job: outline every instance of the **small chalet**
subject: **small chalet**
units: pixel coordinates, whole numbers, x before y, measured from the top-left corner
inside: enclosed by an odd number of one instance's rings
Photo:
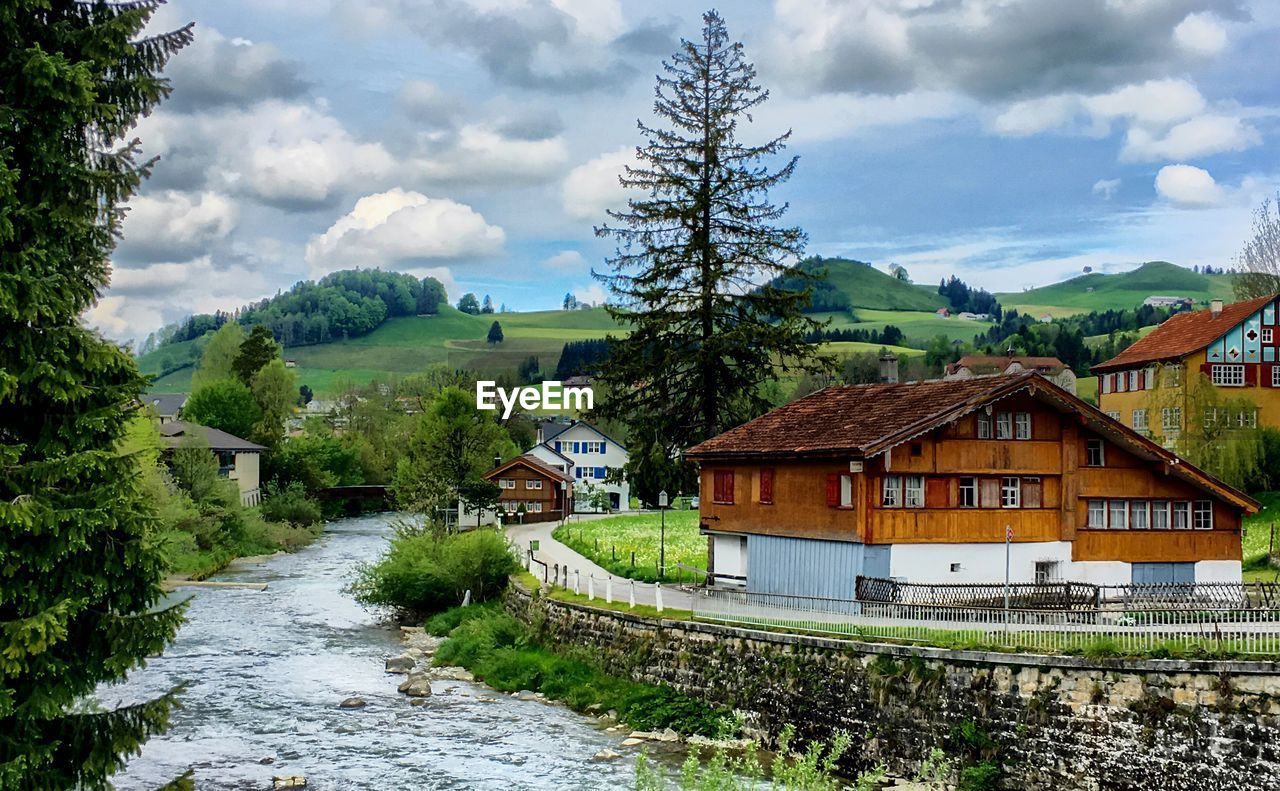
[[[194,438],[197,443],[208,448],[218,458],[220,475],[237,482],[242,505],[256,505],[261,501],[260,486],[260,456],[265,447],[217,429],[179,420],[172,420],[159,425],[159,431],[163,442],[170,451],[181,447],[184,442]]]
[[[920,382],[828,387],[691,448],[685,455],[701,464],[701,528],[709,543],[709,567],[716,584],[737,584],[753,591],[849,599],[859,575],[932,583],[1000,582],[1004,580],[1006,535],[1011,535],[1010,568],[1012,582],[1076,581],[1096,584],[1241,581],[1241,519],[1259,504],[1109,417],[1033,371],[1020,374]]]
[[[531,454],[525,454],[496,467],[483,475],[485,479],[498,485],[500,489],[499,508],[507,513],[506,521],[512,522],[518,519],[515,515],[523,511],[522,522],[559,521],[572,512],[573,494],[573,479],[572,475]]]
[[[963,379],[978,376],[987,376],[1005,374],[1015,374],[1030,371],[1039,373],[1073,394],[1077,393],[1077,378],[1071,368],[1056,357],[973,355],[968,355],[945,367],[944,379]]]

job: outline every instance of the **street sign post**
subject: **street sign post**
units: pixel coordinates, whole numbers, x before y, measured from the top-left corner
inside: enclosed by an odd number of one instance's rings
[[[658,574],[660,581],[665,575],[665,511],[668,506],[669,501],[668,494],[665,490],[659,492],[660,524],[660,556]]]
[[[1013,531],[1011,526],[1006,526],[1005,536],[1006,542],[1006,560],[1005,579],[1004,598],[1005,620],[1007,627],[1010,607],[1010,564],[1011,543],[1013,539]]]

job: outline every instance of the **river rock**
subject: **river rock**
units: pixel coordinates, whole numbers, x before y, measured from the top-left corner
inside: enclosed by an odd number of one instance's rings
[[[340,702],[339,708],[344,709],[356,709],[365,707],[367,704],[364,699],[357,697],[349,697]]]
[[[415,697],[410,700],[409,705],[413,707],[420,707],[426,705],[427,701],[425,697]]]
[[[538,694],[528,690],[521,690],[513,694],[513,696],[522,701],[529,701],[538,700]]]
[[[597,713],[603,711],[603,705],[598,703],[594,703],[587,706],[585,711],[589,713]]]
[[[612,750],[606,748],[601,750],[594,755],[592,759],[594,761],[608,761],[615,760],[621,757],[620,754]]]
[[[656,741],[660,740],[661,734],[654,732],[636,731],[632,731],[628,736],[629,739],[647,740]]]
[[[438,679],[465,682],[474,682],[474,675],[463,667],[448,667],[433,668],[431,671],[432,676]]]
[[[667,728],[655,737],[657,741],[666,742],[679,742],[681,737],[677,732],[670,728]]]
[[[411,672],[403,683],[398,687],[398,691],[412,697],[425,697],[431,695],[430,679],[425,673],[417,672]]]
[[[621,742],[621,747],[634,747],[643,744],[645,740],[639,738],[629,737]]]
[[[301,775],[292,775],[290,776],[274,776],[272,779],[273,789],[285,789],[306,788],[306,783],[305,777]]]
[[[385,662],[385,672],[395,674],[406,674],[413,670],[416,664],[415,658],[406,654],[400,655],[388,658]]]

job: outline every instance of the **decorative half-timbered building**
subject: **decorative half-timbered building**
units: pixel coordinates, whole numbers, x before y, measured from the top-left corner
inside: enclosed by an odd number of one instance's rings
[[[1003,582],[1008,538],[1013,582],[1078,581],[1099,584],[1241,580],[1241,517],[1256,510],[1258,504],[1035,373],[961,380],[829,387],[693,447],[686,455],[701,464],[701,528],[708,538],[710,568],[717,584],[739,585],[755,591],[852,599],[857,575],[936,583]]]

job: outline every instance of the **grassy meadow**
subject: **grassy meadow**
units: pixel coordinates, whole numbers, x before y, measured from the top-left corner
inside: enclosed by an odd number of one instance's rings
[[[1090,312],[1136,308],[1148,297],[1153,295],[1184,296],[1201,303],[1215,297],[1229,302],[1233,300],[1231,275],[1203,275],[1168,262],[1149,262],[1132,271],[1109,275],[1098,273],[1085,274],[1066,281],[1021,292],[1000,293],[996,295],[1005,310],[1013,309],[1036,316],[1047,314],[1058,317]]]
[[[657,512],[617,516],[587,521],[573,521],[556,529],[552,534],[556,539],[616,575],[649,582],[656,581],[659,558],[660,516]],[[667,511],[666,516],[665,544],[668,573],[663,581],[676,578],[676,562],[705,570],[707,565],[707,539],[698,531],[698,513],[694,511]],[[635,552],[635,567],[631,566],[631,552]]]

